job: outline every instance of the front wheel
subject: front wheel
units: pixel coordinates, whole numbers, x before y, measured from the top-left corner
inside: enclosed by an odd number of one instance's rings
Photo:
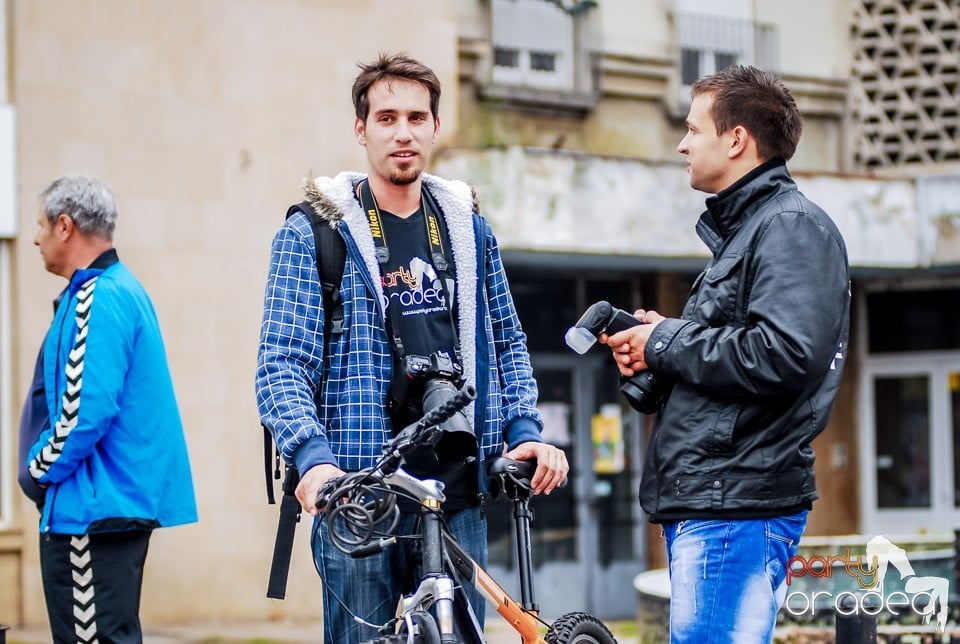
[[[552,623],[546,635],[546,641],[550,644],[616,644],[616,640],[604,624],[597,618],[587,613],[579,612],[564,614]]]

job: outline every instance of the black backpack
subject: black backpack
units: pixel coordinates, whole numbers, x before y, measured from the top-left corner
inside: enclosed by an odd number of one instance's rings
[[[325,316],[324,340],[328,347],[330,336],[343,333],[343,309],[340,289],[346,256],[346,248],[342,236],[320,217],[307,200],[289,207],[286,215],[287,219],[297,212],[302,212],[309,218],[314,234],[317,268],[322,290]],[[301,507],[294,494],[299,481],[299,474],[294,466],[286,464],[283,479],[280,512],[267,591],[267,598],[284,599],[296,526],[300,519]],[[274,481],[281,478],[281,458],[272,436],[264,426],[264,467],[268,504],[275,504]],[[318,395],[323,390],[322,383],[318,390]]]

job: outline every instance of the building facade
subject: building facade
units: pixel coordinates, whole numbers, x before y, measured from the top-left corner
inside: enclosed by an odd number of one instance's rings
[[[34,247],[38,192],[51,178],[73,171],[102,177],[116,190],[120,211],[116,240],[119,254],[151,291],[163,327],[194,468],[201,520],[198,524],[155,534],[146,575],[142,613],[147,623],[316,616],[320,602],[305,526],[298,533],[287,601],[275,602],[263,596],[277,514],[264,500],[260,437],[252,381],[270,240],[305,175],[361,168],[364,157],[353,139],[350,88],[357,64],[385,51],[406,51],[434,68],[443,82],[441,133],[431,171],[477,185],[482,208],[498,236],[534,361],[548,439],[566,449],[573,468],[571,484],[537,503],[534,540],[538,600],[552,615],[579,608],[612,617],[634,614],[633,575],[663,562],[662,547],[635,500],[647,421],[630,410],[618,395],[615,368],[602,350],[576,355],[563,344],[563,333],[594,300],[675,313],[708,255],[692,230],[705,196],[691,191],[676,146],[682,136],[690,82],[727,64],[750,63],[778,72],[796,95],[806,126],[792,169],[802,190],[834,216],[850,249],[855,307],[844,383],[830,427],[815,443],[820,497],[811,516],[808,534],[936,532],[960,528],[960,247],[958,97],[960,7],[953,0],[469,0],[398,3],[381,0],[207,0],[201,2],[1,0],[0,13],[0,623],[43,623],[35,512],[15,488],[16,420],[60,281],[44,272]],[[489,505],[492,572],[510,588],[513,538],[506,506]]]

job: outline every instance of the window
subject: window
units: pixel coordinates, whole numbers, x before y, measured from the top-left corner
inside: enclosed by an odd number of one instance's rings
[[[863,473],[863,533],[894,531],[905,525],[918,530],[952,529],[960,518],[960,340],[960,288],[954,283],[925,282],[913,284],[878,284],[859,297],[865,314],[860,320],[860,332],[850,336],[861,346],[861,408],[862,413],[860,466]]]
[[[493,42],[496,54],[493,75],[494,82],[523,85],[534,87],[573,88],[573,72],[574,26],[572,17],[557,4],[544,0],[493,0],[492,6],[493,22]]]
[[[938,289],[908,290],[869,293],[867,298],[869,314],[867,326],[869,351],[873,354],[932,351],[960,350],[960,288],[942,288]]]
[[[874,380],[875,396],[877,503],[879,508],[890,508],[929,507],[931,499],[930,446],[930,382],[928,376],[879,377]]]
[[[481,83],[481,94],[489,98],[531,104],[549,103],[551,107],[584,110],[594,105],[596,89],[588,44],[588,18],[595,3],[591,0],[491,0],[491,35],[493,54],[490,79]]]
[[[494,63],[496,67],[515,68],[519,68],[519,50],[512,48],[496,47],[494,53]]]
[[[681,74],[683,86],[690,86],[697,80],[712,73],[737,64],[739,56],[737,52],[708,51],[689,48],[683,48],[681,52]]]
[[[557,53],[534,52],[530,51],[530,66],[532,70],[547,72],[555,72],[557,68]]]
[[[778,39],[775,25],[757,23],[747,17],[703,14],[690,12],[679,12],[676,17],[680,53],[681,101],[686,104],[689,100],[689,87],[698,79],[735,64],[751,64],[775,72],[778,65]]]

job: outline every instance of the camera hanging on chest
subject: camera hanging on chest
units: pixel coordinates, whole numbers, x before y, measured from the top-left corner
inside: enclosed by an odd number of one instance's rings
[[[360,184],[360,202],[369,219],[386,304],[388,334],[391,340],[394,367],[388,398],[388,412],[396,432],[418,420],[424,414],[451,399],[464,384],[463,368],[457,331],[456,283],[446,227],[437,205],[427,190],[422,189],[421,208],[408,217],[403,218],[379,209],[366,181]],[[463,462],[477,456],[477,444],[472,425],[462,411],[443,424],[441,438],[433,450],[438,460],[445,463]]]

